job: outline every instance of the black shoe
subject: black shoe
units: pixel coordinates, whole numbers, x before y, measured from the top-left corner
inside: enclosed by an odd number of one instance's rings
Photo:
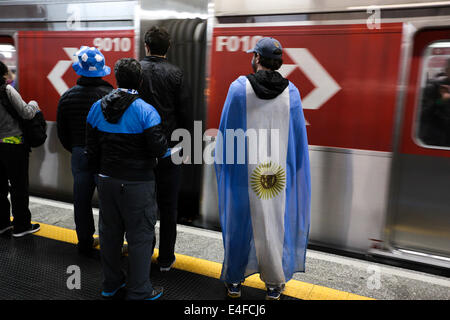
[[[282,292],[285,290],[285,286],[283,283],[283,285],[276,287],[267,287],[266,300],[280,300]]]
[[[40,230],[40,225],[38,224],[32,224],[30,228],[26,230],[16,230],[14,229],[12,236],[16,238],[22,237],[26,235],[34,233]]]
[[[99,238],[94,238],[92,243],[92,247],[95,248],[99,247],[100,246],[100,242]]]
[[[0,235],[5,233],[14,228],[13,227],[12,225],[8,225],[10,226],[2,227],[0,229]]]
[[[87,258],[97,259],[100,258],[100,251],[95,249],[91,247],[78,246],[78,254]]]
[[[156,300],[162,296],[163,292],[163,287],[154,287],[152,293],[149,297],[148,297],[143,300]]]

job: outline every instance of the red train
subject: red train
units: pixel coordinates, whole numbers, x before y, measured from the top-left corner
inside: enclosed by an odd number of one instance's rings
[[[250,56],[246,52],[261,36],[273,36],[283,44],[284,64],[280,72],[299,88],[302,98],[310,147],[312,183],[311,243],[354,252],[399,258],[450,269],[450,144],[426,140],[423,135],[428,87],[440,78],[447,79],[446,63],[450,56],[450,2],[394,1],[378,1],[378,7],[371,7],[363,1],[321,1],[320,6],[312,1],[296,1],[280,0],[275,2],[204,0],[189,5],[179,1],[151,6],[144,1],[103,1],[55,3],[35,1],[32,5],[6,1],[0,5],[0,49],[9,65],[17,71],[17,86],[24,99],[38,101],[48,121],[49,139],[44,146],[33,151],[30,172],[32,190],[37,194],[70,199],[72,182],[69,156],[58,142],[54,123],[59,96],[75,83],[76,75],[70,69],[73,51],[83,45],[97,46],[104,53],[108,66],[123,56],[143,57],[143,34],[151,24],[164,24],[172,35],[173,45],[168,59],[184,68],[191,84],[194,101],[190,120],[203,121],[203,130],[217,127],[229,84],[240,75],[251,73]],[[213,165],[185,165],[180,209],[199,212],[205,226],[218,227],[217,196]]]

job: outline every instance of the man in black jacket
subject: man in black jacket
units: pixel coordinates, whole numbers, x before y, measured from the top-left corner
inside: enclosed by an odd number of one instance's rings
[[[86,118],[92,104],[113,90],[112,86],[101,78],[110,73],[110,68],[106,66],[104,57],[97,48],[82,47],[77,53],[78,61],[73,63],[73,68],[77,74],[81,76],[77,81],[77,85],[65,92],[59,100],[57,115],[57,130],[59,139],[64,148],[72,153],[71,162],[74,182],[73,189],[74,215],[78,240],[78,249],[81,254],[91,254],[94,246],[98,245],[98,241],[93,239],[95,228],[92,207],[92,199],[95,188],[94,174],[88,168],[85,154],[86,124]]]
[[[167,31],[161,27],[154,26],[146,32],[145,37],[146,56],[141,62],[144,73],[144,77],[140,92],[143,99],[156,107],[161,117],[163,129],[169,141],[175,129],[188,127],[187,121],[188,117],[187,112],[190,108],[190,96],[183,72],[180,68],[169,63],[166,58],[166,54],[170,46],[170,37]],[[155,170],[157,189],[157,197],[160,214],[160,239],[158,260],[161,271],[169,271],[175,261],[174,251],[176,239],[177,209],[179,192],[181,180],[181,167],[173,163],[169,157],[160,160]],[[170,147],[174,146],[177,142],[170,142]]]
[[[114,71],[119,88],[113,91],[93,105],[87,118],[87,155],[90,167],[98,174],[98,190],[100,201],[100,218],[99,227],[101,255],[104,276],[102,297],[113,298],[125,284],[125,275],[121,269],[121,257],[120,250],[125,232],[128,243],[128,259],[129,269],[126,283],[128,299],[141,299],[154,300],[161,296],[162,288],[153,288],[149,278],[157,210],[155,188],[154,168],[158,158],[167,155],[167,141],[162,129],[160,116],[153,106],[140,99],[137,91],[142,79],[142,70],[138,60],[128,58],[119,60],[115,66]]]

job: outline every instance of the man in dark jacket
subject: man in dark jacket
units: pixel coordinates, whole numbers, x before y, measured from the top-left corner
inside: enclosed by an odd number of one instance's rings
[[[74,182],[73,189],[74,214],[78,243],[78,249],[81,254],[91,254],[94,246],[98,245],[98,241],[93,239],[95,228],[92,207],[92,199],[95,188],[94,174],[87,168],[87,160],[85,156],[86,118],[92,104],[113,90],[112,86],[101,78],[110,74],[110,68],[106,66],[104,57],[97,48],[82,47],[77,53],[78,61],[73,63],[73,68],[77,74],[81,76],[77,81],[77,85],[65,92],[59,100],[57,115],[57,130],[59,139],[64,148],[72,153],[71,162]]]
[[[160,114],[163,128],[168,140],[170,140],[172,133],[175,129],[188,127],[187,123],[190,100],[190,96],[182,70],[167,61],[166,54],[170,45],[170,36],[164,28],[153,26],[145,35],[146,56],[141,63],[144,73],[144,78],[141,90],[142,97],[145,101],[154,105]],[[175,261],[174,251],[176,239],[176,231],[178,196],[181,180],[181,167],[173,163],[169,157],[160,160],[155,170],[157,189],[157,196],[160,215],[160,239],[158,260],[161,271],[169,271]],[[171,142],[170,147],[174,146],[177,142]]]
[[[153,288],[149,278],[149,273],[153,250],[154,228],[157,216],[154,169],[158,158],[167,154],[167,141],[162,129],[160,116],[153,106],[140,99],[136,90],[142,81],[142,69],[137,59],[120,59],[115,66],[114,71],[119,88],[113,91],[92,106],[87,119],[87,154],[90,167],[99,174],[98,183],[98,190],[100,201],[100,218],[99,227],[101,255],[104,277],[102,296],[107,298],[114,297],[125,284],[125,276],[121,269],[121,255],[120,250],[125,232],[128,243],[129,270],[127,284],[127,298],[154,300],[161,296],[162,288]]]

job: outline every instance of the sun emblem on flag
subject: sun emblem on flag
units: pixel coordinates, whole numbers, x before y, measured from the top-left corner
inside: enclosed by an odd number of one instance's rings
[[[252,189],[260,199],[265,200],[271,199],[277,196],[285,187],[286,181],[286,177],[285,170],[279,165],[270,161],[261,164],[257,166],[254,170],[251,175],[251,185]]]

